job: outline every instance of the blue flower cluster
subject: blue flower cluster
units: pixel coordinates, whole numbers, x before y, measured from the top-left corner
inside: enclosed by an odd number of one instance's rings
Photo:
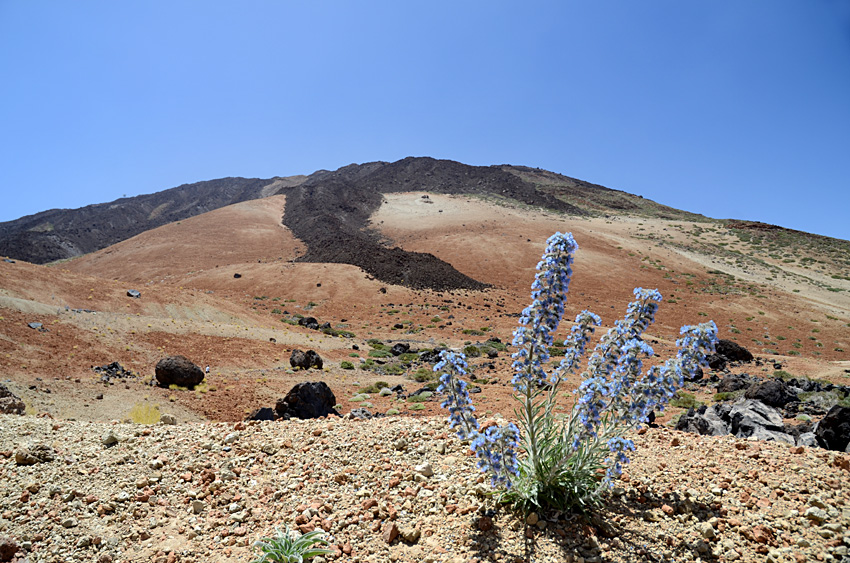
[[[635,300],[628,305],[626,316],[603,335],[586,364],[571,416],[558,422],[553,412],[560,382],[579,369],[591,336],[602,320],[590,311],[581,311],[564,341],[565,357],[548,375],[545,368],[558,326],[563,318],[574,252],[579,248],[571,234],[557,233],[549,238],[532,287],[532,304],[523,311],[513,339],[513,386],[521,406],[517,411],[519,427],[511,423],[480,431],[463,377],[469,370],[463,355],[445,350],[434,370],[441,373],[438,392],[447,395],[442,407],[449,409],[449,421],[461,439],[468,439],[479,460],[478,467],[491,475],[492,484],[510,489],[515,483],[522,492],[517,497],[532,504],[540,504],[540,495],[562,494],[568,498],[561,506],[582,505],[608,486],[621,472],[635,443],[622,437],[622,432],[646,422],[652,410],[662,410],[683,383],[683,378],[695,372],[714,348],[718,330],[714,322],[682,327],[677,356],[644,372],[643,363],[655,353],[641,336],[653,322],[662,297],[658,290],[634,289]],[[601,482],[595,473],[602,465],[607,469]],[[521,448],[526,455],[518,459],[517,448]]]
[[[518,429],[512,422],[505,426],[491,426],[483,432],[479,432],[479,424],[473,413],[475,409],[471,402],[467,388],[467,383],[460,378],[467,374],[468,366],[463,355],[446,350],[440,353],[440,360],[433,369],[437,372],[443,371],[437,391],[447,396],[441,406],[449,410],[450,427],[457,428],[457,436],[463,440],[471,440],[471,447],[479,459],[478,466],[481,470],[490,473],[492,486],[502,485],[509,489],[511,485],[511,476],[517,475],[517,450],[520,434]]]

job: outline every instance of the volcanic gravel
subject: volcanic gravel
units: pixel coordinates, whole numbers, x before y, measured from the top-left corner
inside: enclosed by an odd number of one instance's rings
[[[59,421],[44,417],[3,415],[0,419],[0,532],[0,548],[17,545],[24,560],[34,562],[94,561],[98,562],[141,561],[160,563],[252,560],[251,543],[285,525],[302,530],[325,529],[334,552],[313,561],[383,562],[388,561],[461,562],[514,561],[594,563],[605,561],[840,561],[850,544],[848,490],[849,455],[777,444],[683,434],[661,427],[633,435],[638,449],[605,508],[586,520],[561,514],[516,514],[495,503],[467,448],[454,437],[443,418],[398,417],[361,421],[336,418],[304,421],[168,425],[140,425]],[[53,460],[24,466],[27,451],[47,457]]]

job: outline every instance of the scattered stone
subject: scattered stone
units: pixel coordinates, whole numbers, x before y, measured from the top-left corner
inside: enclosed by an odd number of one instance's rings
[[[415,471],[425,477],[431,477],[435,474],[432,467],[431,464],[426,462],[415,467]]]
[[[729,393],[749,388],[752,383],[752,379],[746,374],[729,374],[724,377],[717,386],[717,393]]]
[[[106,447],[111,447],[118,443],[119,439],[114,430],[110,429],[104,435],[101,440],[102,444]]]
[[[42,444],[38,444],[28,447],[22,447],[15,452],[15,461],[17,465],[32,465],[51,462],[56,459],[56,452],[52,447]]]
[[[137,299],[141,297],[141,293],[137,290],[132,289],[127,291],[127,296],[132,298],[136,298]]]
[[[177,425],[177,420],[175,416],[167,413],[163,413],[160,417],[160,424],[165,425]]]
[[[165,357],[158,362],[155,369],[156,379],[161,387],[168,387],[172,385],[185,388],[193,388],[202,382],[205,376],[204,371],[199,367],[182,355]]]
[[[383,539],[387,544],[391,544],[399,535],[399,530],[395,522],[388,522],[384,527],[382,535]]]

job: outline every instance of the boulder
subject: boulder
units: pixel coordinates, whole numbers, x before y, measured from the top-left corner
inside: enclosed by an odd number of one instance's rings
[[[303,317],[298,320],[298,324],[307,328],[315,330],[319,328],[319,324],[317,319],[313,317]]]
[[[13,560],[20,548],[16,541],[8,536],[4,535],[0,537],[0,562],[9,562]]]
[[[717,390],[718,393],[722,392],[727,393],[749,388],[751,384],[751,378],[745,374],[730,374],[723,378],[718,385]]]
[[[798,396],[790,390],[789,386],[783,380],[770,380],[759,383],[757,383],[749,387],[745,394],[745,398],[756,400],[775,408],[783,407],[790,402],[799,400]]]
[[[730,413],[730,433],[740,438],[752,438],[768,441],[779,441],[795,445],[794,437],[786,432],[781,414],[775,409],[757,400],[745,399],[732,405]]]
[[[850,408],[836,405],[831,408],[823,419],[817,423],[814,431],[821,446],[831,450],[845,452],[850,444]]]
[[[333,393],[325,382],[303,382],[295,385],[284,398],[278,400],[275,407],[275,411],[278,417],[287,420],[291,418],[308,419],[331,415],[340,416],[334,408],[336,404],[336,399]]]
[[[159,385],[163,387],[168,387],[173,384],[181,387],[192,388],[201,383],[204,379],[205,375],[203,370],[185,357],[181,355],[165,357],[157,363],[155,370],[156,379]]]
[[[708,408],[704,405],[697,409],[691,408],[679,418],[676,428],[677,430],[705,435],[720,436],[728,434],[728,425],[718,415],[714,408]]]
[[[312,350],[309,350],[305,352],[298,349],[294,349],[291,354],[290,359],[290,365],[294,368],[298,368],[306,370],[311,368],[322,369],[323,367],[323,361],[319,354]]]
[[[127,296],[132,298],[136,298],[137,299],[141,297],[141,293],[137,290],[132,289],[127,291]]]
[[[371,419],[375,416],[366,408],[355,408],[350,411],[350,418],[355,418],[361,420],[366,420]]]
[[[731,362],[751,362],[754,358],[752,354],[746,349],[733,341],[729,340],[721,339],[716,344],[715,350],[716,354],[724,357]]]
[[[22,399],[13,393],[4,385],[0,382],[0,413],[5,414],[16,414],[20,415],[24,413],[26,407]]]
[[[711,370],[717,371],[721,371],[727,369],[727,362],[726,358],[720,355],[711,353],[706,356],[706,362]]]
[[[393,345],[390,351],[393,356],[398,356],[402,354],[408,353],[410,350],[410,344],[400,342]]]

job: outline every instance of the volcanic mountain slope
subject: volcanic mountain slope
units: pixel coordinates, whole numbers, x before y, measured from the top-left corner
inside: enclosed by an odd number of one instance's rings
[[[260,198],[276,192],[280,187],[300,183],[305,177],[295,177],[267,180],[236,178],[226,178],[185,185],[156,193],[121,199],[108,203],[91,205],[78,209],[54,209],[0,224],[0,254],[39,264],[72,257],[98,250],[159,226],[194,216],[238,202]]]
[[[692,217],[635,196],[548,172],[521,167],[499,166],[477,167],[451,161],[410,157],[394,163],[378,162],[344,167],[334,172],[320,171],[311,175],[267,180],[232,178],[182,186],[166,191],[73,210],[53,210],[0,225],[0,252],[15,258],[41,263],[79,255],[100,249],[150,229],[233,203],[264,197],[274,193],[288,195],[291,200],[283,221],[308,248],[298,259],[305,262],[346,263],[360,267],[384,282],[418,288],[445,289],[482,289],[484,284],[468,277],[428,253],[414,253],[387,245],[375,231],[366,229],[366,218],[380,206],[382,194],[419,189],[435,193],[470,194],[538,207],[578,216],[600,212],[662,213],[666,217]]]

